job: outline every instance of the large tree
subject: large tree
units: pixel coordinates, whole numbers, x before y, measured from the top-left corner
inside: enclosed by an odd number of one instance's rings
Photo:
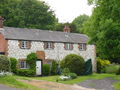
[[[84,33],[88,34],[90,37],[90,43],[94,43],[97,47],[97,55],[102,58],[104,59],[108,59],[112,61],[113,62],[120,63],[120,18],[119,20],[120,16],[120,1],[118,0],[89,0],[90,2],[90,4],[94,4],[95,5],[93,13],[89,20],[84,25],[84,31],[85,31]]]
[[[76,25],[76,31],[82,33],[83,33],[83,25],[89,18],[90,17],[84,14],[82,15],[81,15],[75,18],[72,23],[75,25]]]
[[[34,0],[1,0],[0,3],[0,15],[4,17],[6,19],[5,24],[6,26],[13,27],[31,28],[47,29],[54,29],[56,20],[54,13],[47,4],[42,1]]]

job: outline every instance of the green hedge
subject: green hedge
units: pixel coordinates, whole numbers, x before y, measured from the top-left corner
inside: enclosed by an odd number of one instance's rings
[[[85,63],[84,59],[80,56],[75,54],[70,54],[66,56],[61,62],[61,67],[62,69],[67,68],[69,68],[70,72],[75,73],[78,75],[83,75],[84,73],[84,69]]]
[[[35,70],[27,69],[18,69],[17,71],[17,75],[26,76],[35,76],[36,73]]]
[[[10,61],[8,57],[3,55],[0,55],[0,71],[10,72],[11,71],[10,66]]]
[[[17,71],[17,59],[15,58],[10,58],[11,66],[11,72],[16,73]]]
[[[58,64],[54,59],[52,62],[51,71],[51,75],[57,75],[57,72]]]
[[[45,76],[48,76],[50,73],[50,65],[48,64],[43,64],[43,69],[42,67],[43,71],[43,75]]]

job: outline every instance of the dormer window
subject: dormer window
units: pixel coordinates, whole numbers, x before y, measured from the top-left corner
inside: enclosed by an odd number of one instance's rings
[[[71,43],[65,43],[64,46],[65,50],[73,50],[73,44]]]
[[[86,49],[86,44],[82,43],[77,45],[79,45],[79,50],[81,51],[85,51]]]

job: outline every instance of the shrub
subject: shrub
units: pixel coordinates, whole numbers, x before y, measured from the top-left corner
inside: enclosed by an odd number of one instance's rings
[[[52,62],[51,71],[51,75],[56,75],[57,73],[58,64],[54,59]]]
[[[120,75],[120,65],[119,68],[116,74],[116,75]]]
[[[36,70],[26,69],[18,69],[17,71],[17,75],[26,76],[34,76],[36,74],[35,71]]]
[[[48,64],[43,64],[43,74],[44,76],[48,76],[50,73],[50,65]]]
[[[83,75],[84,73],[84,68],[85,62],[83,58],[81,56],[73,54],[70,54],[66,56],[61,62],[61,68],[69,68],[70,72],[76,73],[78,75]]]
[[[105,71],[106,69],[106,73],[111,73],[112,75],[112,73],[116,74],[117,73],[119,69],[119,65],[115,64],[110,64],[112,65],[106,66]]]
[[[73,79],[77,78],[77,74],[75,73],[69,73],[70,78]]]
[[[64,68],[62,72],[62,75],[67,76],[68,76],[70,72],[69,68]]]
[[[37,57],[36,53],[31,53],[27,55],[27,60],[26,61],[30,67],[30,69],[34,69],[36,72],[36,63]]]
[[[97,71],[98,73],[102,73],[105,72],[105,67],[111,64],[109,60],[103,60],[99,58],[97,58]]]
[[[10,62],[9,58],[3,55],[0,55],[0,71],[8,72],[12,71],[10,69]]]
[[[11,72],[16,73],[17,71],[17,59],[15,58],[10,58],[11,66]]]

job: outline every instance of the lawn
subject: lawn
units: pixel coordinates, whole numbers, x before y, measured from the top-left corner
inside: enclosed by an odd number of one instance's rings
[[[29,80],[35,79],[39,80],[43,80],[48,81],[56,82],[56,80],[57,80],[59,76],[54,76],[40,77],[30,77],[16,76],[7,76],[9,77],[4,77],[0,78],[0,83],[9,85],[15,87],[20,88],[24,88],[28,90],[41,90],[39,88],[32,86],[28,84],[26,84],[22,82],[17,81],[16,79]],[[59,83],[70,84],[76,84],[84,81],[90,79],[101,79],[105,78],[110,77],[116,80],[120,80],[120,75],[110,74],[92,74],[94,75],[83,76],[79,76],[75,79],[66,81],[58,81]],[[116,89],[116,90],[120,90],[120,81],[114,84],[114,85]]]

